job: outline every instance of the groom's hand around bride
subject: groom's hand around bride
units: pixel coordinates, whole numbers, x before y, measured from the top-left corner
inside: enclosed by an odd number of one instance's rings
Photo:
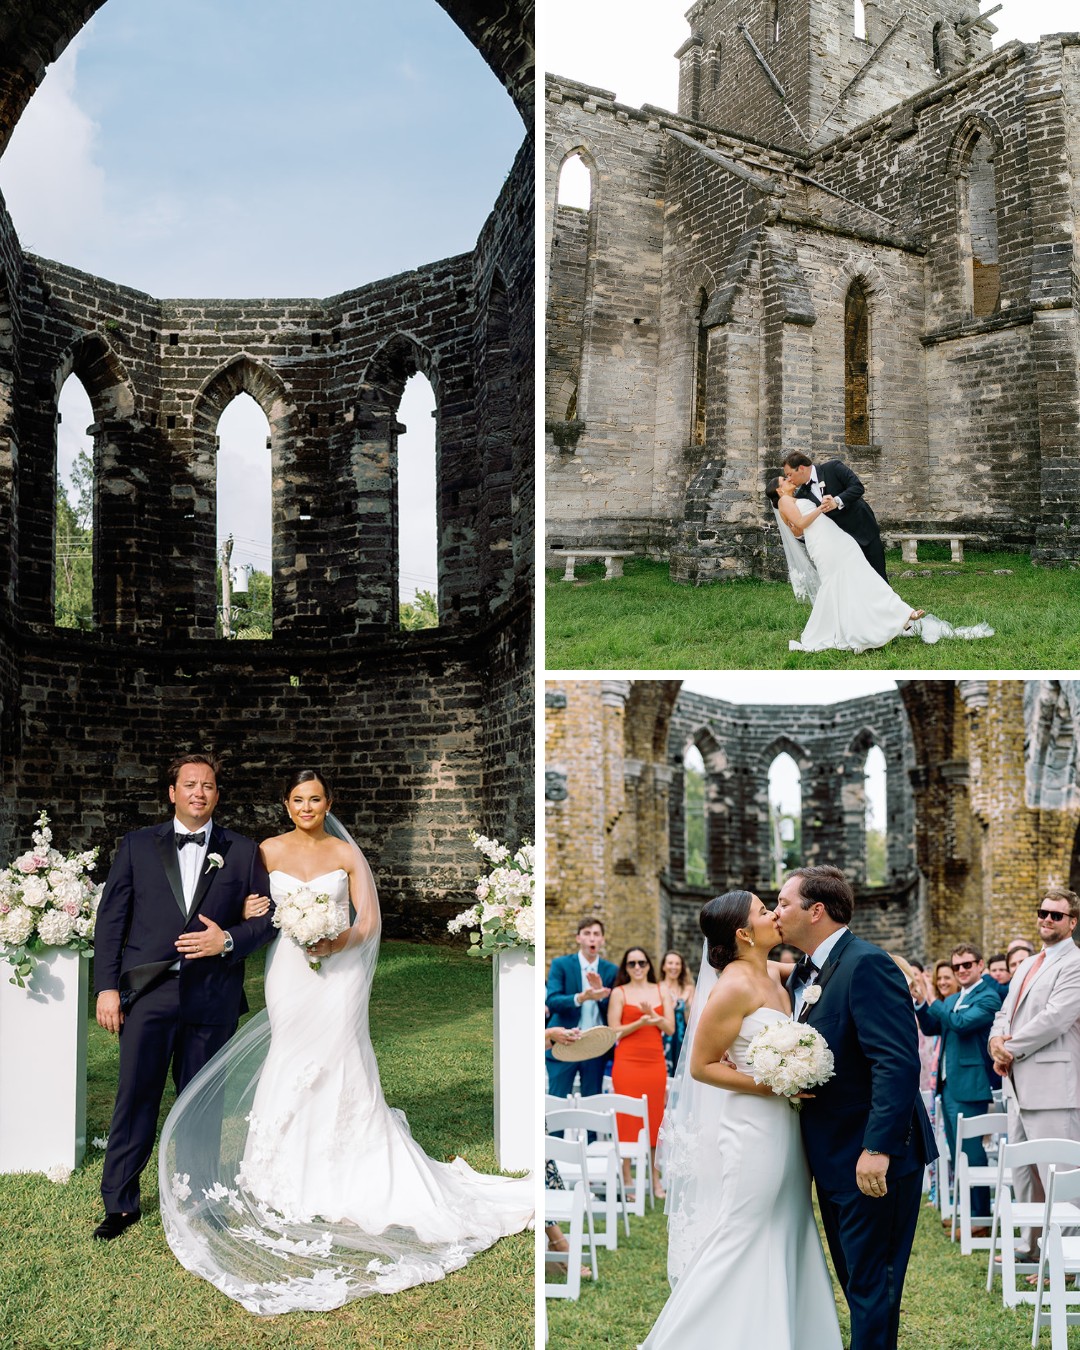
[[[864,1149],[860,1155],[856,1165],[856,1178],[859,1191],[871,1198],[881,1198],[887,1194],[886,1175],[890,1160],[889,1155],[881,1153],[870,1153]]]
[[[199,919],[205,927],[203,932],[186,932],[181,934],[175,944],[178,950],[185,959],[195,959],[211,956],[218,956],[224,951],[224,933],[220,926],[204,915],[200,914]]]

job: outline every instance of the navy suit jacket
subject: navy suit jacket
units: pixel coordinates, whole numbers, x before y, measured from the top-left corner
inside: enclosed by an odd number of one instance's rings
[[[206,854],[219,853],[224,861],[219,869],[206,864],[198,883],[190,915],[186,914],[172,819],[160,825],[132,832],[123,838],[104,887],[95,925],[94,978],[95,992],[136,988],[142,977],[159,975],[180,958],[180,1006],[183,1020],[208,1023],[235,1023],[242,1007],[244,958],[275,935],[270,915],[243,921],[243,902],[249,893],[269,895],[269,880],[254,841],[214,825]],[[190,960],[180,957],[174,944],[183,931],[202,932],[201,913],[232,934],[235,948],[231,954]]]
[[[994,1085],[990,1077],[992,1065],[987,1048],[990,1028],[1001,1006],[997,989],[981,979],[965,993],[963,1005],[956,1011],[961,992],[916,1008],[917,1021],[926,1035],[941,1035],[942,1041],[938,1075],[942,1081],[941,1064],[945,1064],[951,1097],[967,1103],[990,1102]]]
[[[577,953],[553,958],[548,976],[545,1001],[549,1011],[548,1025],[575,1029],[580,1024],[581,1006],[575,1002],[575,995],[583,990],[580,961]],[[601,958],[597,962],[598,972],[605,988],[612,988],[619,969],[611,961]],[[598,1002],[601,1024],[606,1025],[609,999]]]
[[[814,1090],[815,1098],[804,1101],[800,1119],[810,1169],[820,1188],[829,1191],[855,1190],[855,1164],[864,1147],[890,1155],[888,1176],[902,1176],[921,1168],[938,1154],[919,1092],[920,1070],[917,1029],[910,992],[898,967],[883,950],[847,932],[838,939],[817,982],[821,994],[802,1019],[821,1033],[835,1056],[835,1076]]]

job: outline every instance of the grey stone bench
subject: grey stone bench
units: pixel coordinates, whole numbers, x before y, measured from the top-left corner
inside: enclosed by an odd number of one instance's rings
[[[901,546],[902,560],[907,563],[916,563],[918,559],[917,549],[919,541],[938,542],[948,541],[951,549],[951,560],[958,564],[963,564],[963,541],[977,539],[981,537],[973,534],[951,533],[932,534],[928,533],[906,533],[889,532],[889,536],[894,543],[898,542]]]
[[[559,552],[558,557],[565,557],[565,565],[562,581],[575,581],[575,565],[578,560],[588,560],[602,558],[605,564],[605,580],[621,577],[623,573],[622,559],[635,556],[635,551],[631,550],[622,551],[601,548],[597,549],[573,549]]]

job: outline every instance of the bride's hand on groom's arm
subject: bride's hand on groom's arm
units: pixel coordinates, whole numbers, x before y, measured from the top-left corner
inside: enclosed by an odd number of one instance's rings
[[[245,898],[243,909],[243,918],[246,922],[251,919],[264,916],[269,911],[270,901],[268,896],[251,894]]]

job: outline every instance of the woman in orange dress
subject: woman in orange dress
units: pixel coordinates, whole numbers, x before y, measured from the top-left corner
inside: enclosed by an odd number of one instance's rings
[[[655,1166],[655,1149],[665,1102],[667,1071],[662,1035],[673,1035],[675,1023],[672,994],[660,986],[650,957],[642,948],[631,948],[623,955],[609,1002],[608,1023],[618,1035],[612,1072],[612,1089],[616,1093],[638,1098],[645,1094],[648,1099],[653,1188],[656,1198],[663,1198],[664,1192],[659,1186]],[[619,1141],[632,1142],[637,1138],[641,1123],[632,1116],[617,1114]],[[630,1182],[631,1162],[623,1158],[624,1181]]]

